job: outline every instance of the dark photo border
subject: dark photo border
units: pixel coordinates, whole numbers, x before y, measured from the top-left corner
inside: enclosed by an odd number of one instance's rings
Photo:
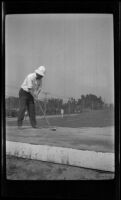
[[[119,124],[119,106],[120,101],[119,90],[120,85],[119,82],[120,78],[119,62],[119,3],[115,1],[109,2],[103,1],[105,2],[96,2],[86,1],[82,2],[77,0],[63,1],[65,0],[55,1],[44,0],[42,1],[38,1],[3,1],[1,4],[1,12],[2,10],[1,18],[2,24],[1,28],[2,38],[2,58],[1,63],[2,69],[1,78],[2,84],[1,111],[1,148],[1,176],[2,174],[1,183],[1,191],[2,197],[26,197],[32,198],[40,197],[38,198],[67,199],[108,199],[110,200],[119,198],[119,179],[120,175],[119,166],[119,133],[120,129]],[[104,180],[94,181],[90,180],[84,181],[15,181],[6,179],[6,166],[5,143],[6,139],[5,134],[5,19],[6,15],[17,14],[29,14],[31,13],[35,14],[48,13],[94,13],[98,13],[113,14],[114,30],[114,63],[115,101],[115,167],[115,178],[111,180]]]

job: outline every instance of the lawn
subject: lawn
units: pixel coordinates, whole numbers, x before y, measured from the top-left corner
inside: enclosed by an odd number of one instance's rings
[[[105,172],[97,170],[88,169],[77,167],[64,165],[51,163],[34,160],[19,158],[11,156],[7,156],[6,162],[6,166],[7,170],[6,169],[7,175],[7,179],[16,180],[100,180],[113,179],[114,177],[114,173],[109,172]]]
[[[48,119],[51,125],[58,127],[70,127],[74,128],[85,127],[101,127],[114,126],[114,112],[109,110],[95,110],[88,112],[83,112],[77,115],[65,115],[64,118],[58,117],[59,116],[48,117]],[[47,125],[45,119],[43,118],[38,118],[37,116],[37,121],[38,125],[43,127]],[[15,118],[12,119],[14,120],[6,120],[6,125],[12,126],[16,126],[17,124],[17,119]],[[25,125],[30,125],[28,118],[22,123]]]

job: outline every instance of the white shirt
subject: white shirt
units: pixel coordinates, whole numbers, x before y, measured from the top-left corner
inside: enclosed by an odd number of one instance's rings
[[[25,79],[21,86],[22,89],[28,92],[29,92],[29,89],[32,89],[35,94],[37,94],[41,91],[42,85],[42,79],[38,80],[36,80],[36,73],[32,73],[28,75]]]

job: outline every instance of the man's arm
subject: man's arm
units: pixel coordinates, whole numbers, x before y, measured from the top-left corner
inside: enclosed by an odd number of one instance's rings
[[[39,95],[41,91],[41,88],[39,88],[38,92],[37,90],[37,95]]]
[[[37,95],[39,95],[42,89],[42,80],[39,81],[39,86],[37,91]]]

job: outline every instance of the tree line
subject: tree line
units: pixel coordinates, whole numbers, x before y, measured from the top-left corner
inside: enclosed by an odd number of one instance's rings
[[[45,99],[41,101],[40,100],[36,103],[35,108],[36,106],[36,115],[43,115],[43,112],[41,111],[43,110],[47,115],[55,115],[60,114],[60,110],[63,109],[65,114],[81,113],[82,112],[86,110],[96,110],[103,109],[106,107],[110,107],[114,106],[110,104],[110,105],[105,104],[101,96],[99,97],[93,94],[89,94],[85,95],[80,95],[82,96],[78,99],[73,98],[69,98],[67,102],[65,103],[64,104],[63,99],[55,98]],[[10,116],[15,117],[18,115],[19,105],[19,98],[17,97],[10,97],[6,98],[6,107],[5,112],[6,110],[6,116]],[[41,110],[41,108],[43,109]],[[41,104],[41,107],[40,106]]]

